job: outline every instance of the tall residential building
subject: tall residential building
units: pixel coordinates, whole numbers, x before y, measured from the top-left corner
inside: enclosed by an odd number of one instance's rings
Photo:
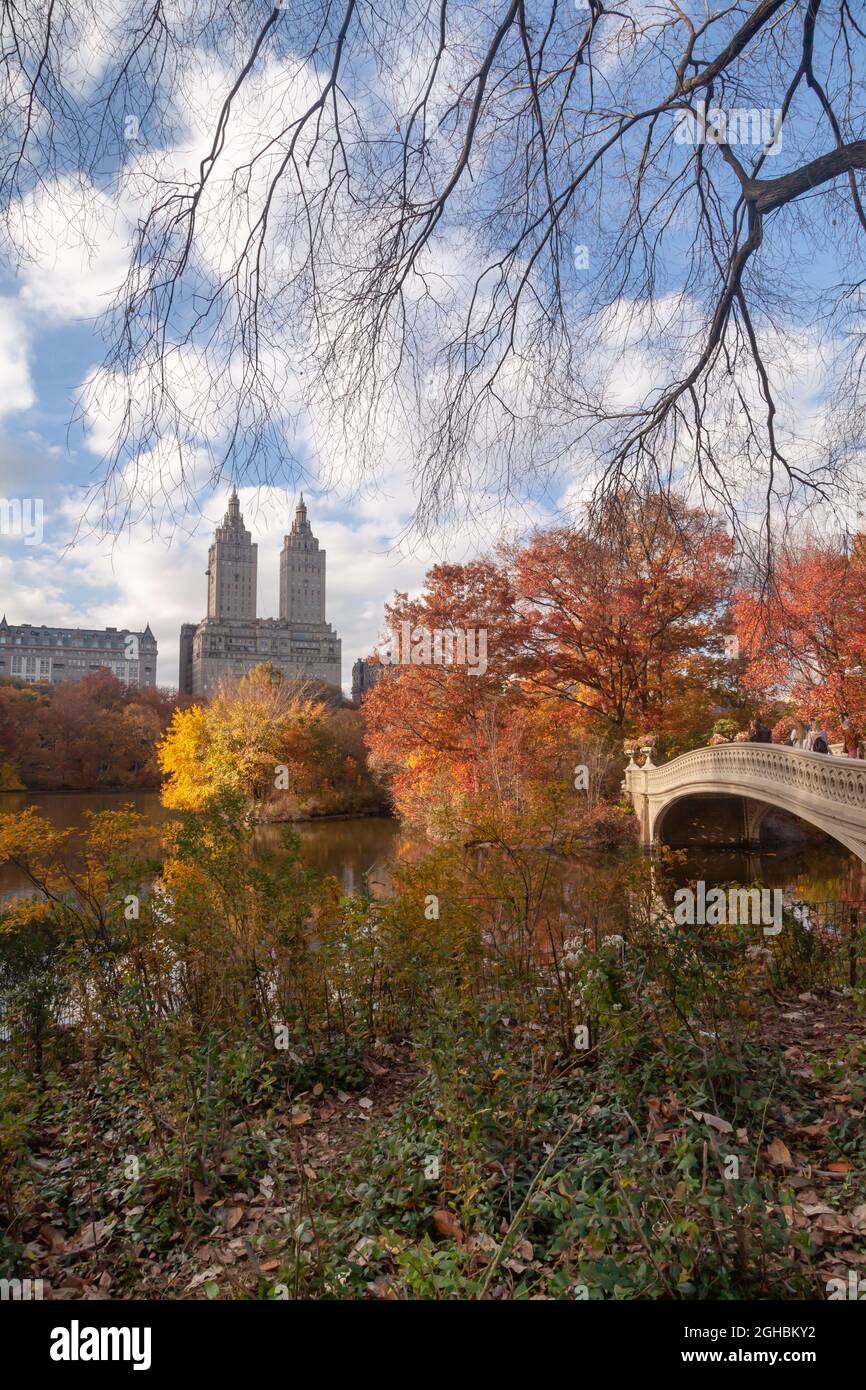
[[[197,625],[193,623],[186,623],[181,626],[179,650],[179,673],[178,688],[180,692],[192,693],[193,653],[194,641]]]
[[[233,490],[223,523],[217,528],[209,553],[207,617],[197,625],[183,624],[180,636],[179,689],[193,695],[212,696],[225,678],[238,678],[265,661],[291,679],[320,681],[340,688],[341,678],[341,642],[325,619],[325,556],[311,530],[302,495],[298,505],[290,534],[285,536],[280,567],[279,618],[256,618],[257,549],[244,525],[237,495]]]
[[[156,685],[157,643],[148,623],[143,631],[109,628],[103,630],[58,628],[28,624],[9,625],[4,614],[0,626],[0,677],[8,677],[32,683],[58,684],[65,681],[80,681],[84,675],[106,668],[125,684],[152,687]]]
[[[222,525],[217,527],[208,557],[208,618],[219,620],[256,620],[257,565],[257,544],[252,542],[251,533],[245,528],[239,507],[237,493],[233,490]]]
[[[290,533],[285,536],[280,558],[280,620],[288,622],[325,623],[325,583],[326,553],[320,550],[318,541],[313,535],[302,493]]]

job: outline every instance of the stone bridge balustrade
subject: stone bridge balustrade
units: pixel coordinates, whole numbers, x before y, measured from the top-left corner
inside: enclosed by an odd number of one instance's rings
[[[757,840],[760,821],[768,808],[773,807],[790,812],[834,837],[859,857],[866,861],[866,762],[763,743],[734,743],[692,750],[663,765],[638,767],[631,761],[625,772],[625,784],[640,823],[642,844],[650,846],[658,840],[664,814],[671,805],[689,796],[740,796],[747,801],[748,839]]]

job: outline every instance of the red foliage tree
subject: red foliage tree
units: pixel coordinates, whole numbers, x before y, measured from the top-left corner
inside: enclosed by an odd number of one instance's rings
[[[838,730],[846,713],[861,729],[866,728],[866,538],[857,537],[850,549],[828,540],[788,548],[778,559],[771,589],[740,589],[733,602],[741,653],[745,660],[744,685],[765,702],[786,698],[800,717],[820,716],[832,730]]]
[[[664,508],[648,502],[630,508],[628,532],[560,529],[534,535],[527,546],[504,548],[497,557],[462,566],[440,565],[429,571],[421,598],[398,595],[385,612],[389,628],[417,638],[418,660],[387,673],[365,700],[369,742],[376,762],[391,771],[396,802],[404,816],[429,823],[432,808],[449,807],[465,821],[473,802],[476,814],[526,815],[546,801],[544,816],[558,816],[566,799],[575,807],[572,778],[576,762],[606,766],[598,741],[618,744],[624,728],[652,722],[660,728],[674,727],[679,717],[710,723],[712,679],[720,668],[730,549],[725,533],[701,514],[681,506],[674,523]],[[419,637],[436,630],[479,629],[487,634],[487,669],[431,661]]]
[[[8,764],[26,788],[36,790],[63,789],[85,790],[100,787],[156,788],[161,780],[155,754],[155,746],[178,704],[190,703],[187,697],[177,697],[169,691],[124,686],[106,669],[87,674],[80,682],[65,682],[55,686],[22,687],[11,682],[0,685],[0,761]]]
[[[516,593],[524,605],[523,634],[534,684],[577,702],[597,723],[621,731],[630,725],[668,729],[682,716],[682,704],[723,684],[722,642],[730,585],[730,542],[718,521],[679,502],[674,514],[655,497],[621,502],[596,518],[592,527],[536,532],[527,547],[509,550]]]

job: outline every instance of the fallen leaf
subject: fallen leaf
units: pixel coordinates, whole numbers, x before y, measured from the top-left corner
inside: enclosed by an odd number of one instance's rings
[[[62,1233],[54,1227],[47,1223],[40,1226],[39,1234],[42,1240],[50,1249],[52,1253],[57,1254],[65,1252],[67,1245],[66,1239]]]
[[[365,1056],[362,1063],[364,1067],[370,1074],[378,1076],[384,1076],[388,1074],[387,1069],[381,1066],[370,1058]]]
[[[821,1214],[816,1220],[815,1224],[820,1230],[836,1233],[853,1233],[853,1229],[850,1221],[845,1217],[837,1213]]]
[[[771,1164],[775,1166],[790,1167],[794,1166],[790,1151],[781,1139],[775,1138],[768,1145],[766,1151],[767,1156]]]
[[[222,1269],[219,1265],[214,1265],[196,1274],[187,1286],[188,1291],[198,1287],[206,1282],[213,1279],[214,1276],[222,1273]]]
[[[436,1230],[441,1234],[454,1239],[459,1244],[464,1244],[464,1235],[454,1215],[446,1209],[438,1209],[433,1212],[433,1222]]]
[[[244,1215],[244,1208],[240,1206],[234,1206],[223,1209],[223,1217],[226,1228],[229,1231],[233,1230],[240,1222]]]
[[[69,1243],[69,1248],[78,1251],[89,1250],[101,1243],[103,1239],[110,1235],[117,1223],[117,1218],[106,1218],[94,1222],[85,1222]]]
[[[719,1132],[727,1134],[733,1132],[733,1126],[727,1121],[719,1117],[706,1112],[691,1110],[690,1111],[694,1118],[701,1120]]]
[[[379,1299],[392,1300],[396,1300],[399,1296],[385,1278],[371,1282],[367,1285],[367,1289],[371,1296]]]

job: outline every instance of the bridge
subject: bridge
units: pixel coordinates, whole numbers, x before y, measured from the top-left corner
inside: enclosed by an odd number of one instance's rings
[[[625,785],[639,821],[641,842],[649,847],[661,840],[664,818],[670,807],[688,797],[717,796],[743,798],[745,815],[745,839],[752,845],[759,843],[760,822],[771,807],[787,811],[830,835],[866,862],[866,761],[816,753],[765,743],[735,743],[691,750],[658,767],[652,764],[651,753],[642,767],[631,760],[625,774]]]

